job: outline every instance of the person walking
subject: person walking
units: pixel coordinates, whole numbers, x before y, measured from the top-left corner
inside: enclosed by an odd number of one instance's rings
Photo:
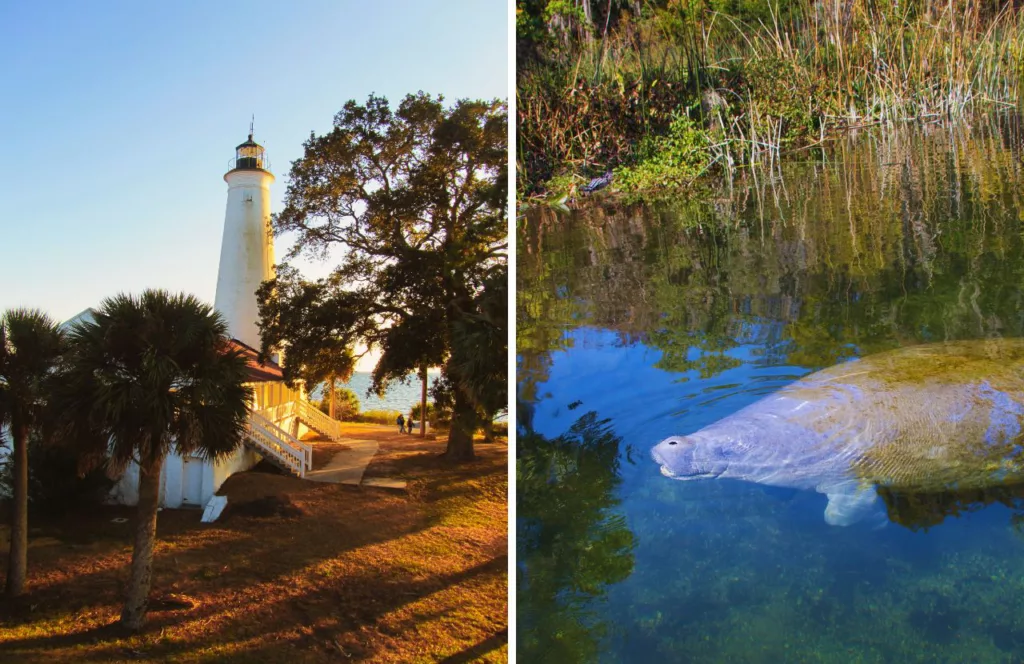
[[[400,413],[396,419],[396,422],[398,426],[399,433],[404,433],[405,429],[405,417]]]

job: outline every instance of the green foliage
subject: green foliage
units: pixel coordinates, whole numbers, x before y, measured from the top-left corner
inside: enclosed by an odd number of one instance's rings
[[[482,288],[474,297],[471,308],[452,323],[450,367],[460,379],[458,387],[468,395],[485,420],[490,420],[498,413],[507,409],[508,397],[507,387],[508,325],[508,275],[507,266],[500,264],[494,266],[484,278]]]
[[[228,348],[227,325],[217,312],[191,295],[172,295],[165,291],[147,290],[139,296],[121,294],[104,300],[93,322],[79,322],[70,332],[70,352],[54,392],[55,410],[62,416],[62,438],[77,447],[86,466],[105,462],[118,472],[134,459],[143,467],[166,455],[173,445],[180,455],[197,454],[213,459],[233,453],[243,439],[249,411],[250,392],[244,384],[248,379],[245,357]]]
[[[359,317],[354,295],[331,287],[328,281],[310,282],[303,279],[297,270],[289,266],[278,267],[275,278],[263,283],[257,293],[259,303],[261,340],[261,355],[264,359],[276,348],[287,346],[282,368],[286,381],[293,386],[296,381],[303,381],[308,387],[330,380],[345,382],[351,377],[356,361],[352,349],[355,339],[369,330],[366,319]]]
[[[350,100],[335,118],[333,131],[321,136],[311,135],[303,157],[293,163],[284,208],[273,220],[276,233],[295,232],[295,242],[287,260],[303,255],[322,257],[336,247],[346,249],[330,277],[308,285],[294,270],[283,269],[276,282],[261,290],[261,326],[265,331],[275,328],[274,310],[306,309],[332,337],[347,344],[356,337],[382,351],[373,375],[373,389],[382,394],[390,383],[428,366],[439,366],[453,380],[457,425],[452,427],[448,452],[452,458],[472,457],[471,433],[478,399],[501,390],[496,384],[481,392],[480,384],[495,382],[488,370],[495,358],[472,358],[461,351],[456,338],[483,321],[494,327],[484,306],[495,275],[507,263],[507,107],[503,101],[461,100],[446,108],[442,99],[421,93],[407,96],[394,110],[385,98],[371,96],[364,106]],[[264,349],[278,337],[291,343],[287,333],[264,338]],[[496,348],[490,344],[465,353],[490,353]]]
[[[454,395],[452,381],[443,375],[433,381],[429,389],[430,396],[433,401],[429,402],[434,410],[434,420],[431,421],[436,425],[449,424],[451,420]]]
[[[625,192],[653,191],[665,188],[677,188],[687,185],[709,168],[711,160],[707,133],[685,114],[681,113],[674,117],[666,134],[643,142],[638,150],[639,162],[634,166],[625,166],[615,170],[615,187]]]
[[[354,391],[348,388],[335,387],[335,419],[340,421],[353,420],[360,414],[360,402],[358,397]],[[314,401],[315,406],[326,414],[329,414],[330,406],[330,397],[325,387],[324,392],[325,396],[321,399]]]
[[[438,425],[437,412],[434,406],[434,404],[428,401],[427,404],[427,420],[434,429]],[[421,404],[417,403],[411,408],[411,416],[413,420],[417,422],[421,420],[422,416],[421,414],[422,408]]]
[[[59,362],[66,345],[65,335],[56,323],[41,311],[29,309],[11,309],[0,316],[0,425],[23,426],[28,430],[37,430],[47,421],[45,410],[50,389],[48,382]]]
[[[781,120],[780,136],[788,141],[810,134],[816,129],[821,117],[821,110],[815,107],[820,103],[820,93],[814,77],[793,60],[769,55],[751,59],[741,65],[740,70],[747,84],[746,89],[741,89],[739,93],[747,96],[747,111],[757,133],[763,136],[771,136],[774,129],[770,124],[771,120]]]
[[[1021,75],[1024,14],[1013,0],[977,3],[960,0],[943,5],[919,0],[897,3],[860,0],[822,2],[767,0],[655,0],[643,3],[582,1],[570,3],[575,11],[587,7],[593,20],[582,30],[567,29],[580,21],[545,20],[546,2],[516,2],[523,21],[517,77],[519,195],[534,195],[553,175],[574,172],[590,176],[596,166],[636,166],[649,154],[631,147],[669,134],[668,113],[696,105],[711,90],[725,99],[729,110],[714,127],[727,151],[715,168],[727,168],[760,160],[763,153],[803,147],[828,135],[866,124],[900,124],[909,119],[959,118],[1017,103],[1024,94]],[[608,9],[608,34],[595,39],[594,26]],[[661,169],[648,165],[638,179],[658,183]]]
[[[397,426],[396,422],[397,418],[400,414],[399,411],[389,410],[367,410],[356,415],[353,421],[359,422],[380,424],[387,425],[393,425]]]
[[[79,508],[87,509],[102,504],[114,484],[101,467],[85,473],[79,473],[79,456],[72,448],[56,445],[46,445],[39,434],[34,434],[30,442],[28,498],[30,511],[34,513],[57,516]],[[0,463],[0,495],[11,495],[13,491],[13,465],[9,460]],[[5,442],[0,438],[0,448],[5,447]]]

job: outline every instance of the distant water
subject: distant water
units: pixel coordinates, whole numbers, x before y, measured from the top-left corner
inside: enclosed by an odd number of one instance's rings
[[[413,406],[420,404],[421,394],[421,383],[418,376],[410,375],[406,383],[398,381],[393,382],[383,397],[378,397],[374,394],[368,392],[372,383],[372,375],[367,372],[355,372],[348,383],[343,385],[339,383],[339,387],[343,387],[353,390],[360,401],[360,410],[393,410],[408,413]],[[432,371],[428,370],[428,389],[440,375],[440,371],[436,370]],[[317,390],[310,395],[317,400],[322,397],[322,390]],[[432,400],[428,390],[428,402]]]

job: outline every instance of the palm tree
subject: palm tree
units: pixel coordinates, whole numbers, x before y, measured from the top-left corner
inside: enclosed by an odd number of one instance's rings
[[[64,347],[63,334],[58,325],[38,309],[12,309],[0,316],[0,427],[9,426],[13,443],[12,465],[13,471],[13,486],[10,551],[5,592],[10,599],[24,594],[27,574],[28,490],[28,440],[33,429],[38,430],[43,424],[48,382],[61,356]]]
[[[227,456],[241,443],[247,420],[250,395],[246,386],[246,363],[240,352],[229,349],[226,323],[212,308],[190,295],[172,295],[164,291],[147,290],[139,298],[123,294],[104,300],[92,323],[81,323],[72,328],[68,369],[53,397],[65,416],[62,434],[74,440],[84,456],[95,463],[103,460],[114,473],[122,472],[133,459],[139,464],[138,509],[129,585],[121,618],[122,626],[137,632],[144,623],[151,580],[161,473],[166,455],[174,447],[181,456],[197,454],[212,459]]]

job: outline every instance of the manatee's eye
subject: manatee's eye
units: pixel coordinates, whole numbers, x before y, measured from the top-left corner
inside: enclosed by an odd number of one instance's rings
[[[678,441],[672,440],[667,443],[670,445],[676,445]]]

